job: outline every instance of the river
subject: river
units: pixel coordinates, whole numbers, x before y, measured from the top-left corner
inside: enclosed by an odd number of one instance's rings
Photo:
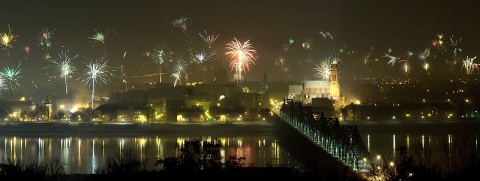
[[[19,160],[23,163],[46,163],[58,158],[63,164],[67,174],[88,174],[93,173],[105,166],[105,161],[110,158],[115,158],[119,155],[127,153],[133,153],[140,159],[145,161],[147,170],[157,170],[162,168],[155,165],[156,160],[178,155],[175,145],[189,139],[217,139],[221,141],[223,161],[230,156],[245,157],[244,163],[248,166],[257,166],[278,165],[299,168],[303,168],[304,164],[295,156],[300,149],[291,148],[273,132],[271,123],[267,120],[263,122],[223,124],[169,124],[147,125],[122,125],[104,124],[98,125],[88,124],[84,125],[72,124],[49,124],[35,123],[0,125],[0,154],[2,163],[9,159]],[[408,122],[395,120],[387,122],[341,122],[341,125],[356,125],[364,143],[372,156],[380,160],[391,161],[400,156],[397,147],[402,146],[407,147],[407,152],[415,156],[419,160],[425,160],[431,163],[452,165],[451,159],[460,156],[466,150],[457,149],[457,144],[469,149],[469,151],[478,153],[478,136],[480,132],[480,121],[454,121],[450,120],[434,121],[412,121]]]
[[[476,120],[392,120],[388,121],[375,121],[353,122],[342,122],[341,125],[356,125],[365,145],[372,156],[375,164],[379,165],[397,160],[401,157],[399,147],[403,147],[407,152],[415,160],[417,164],[423,164],[430,166],[446,169],[454,169],[466,165],[472,153],[478,157],[480,153],[479,145],[480,121]]]

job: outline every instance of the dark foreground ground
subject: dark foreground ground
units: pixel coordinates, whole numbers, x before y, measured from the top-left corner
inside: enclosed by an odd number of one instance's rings
[[[332,180],[339,181],[362,181],[366,179],[361,176],[353,174],[349,172],[340,173],[336,172],[312,173],[304,172],[289,168],[275,167],[267,168],[246,168],[228,169],[205,171],[170,171],[148,172],[127,173],[109,174],[93,174],[89,175],[77,174],[72,175],[50,176],[21,175],[9,176],[0,176],[0,180],[44,180],[81,181],[112,180],[168,180],[172,179],[177,180],[240,180],[251,179],[258,180],[262,179],[271,180],[307,180],[328,181]]]

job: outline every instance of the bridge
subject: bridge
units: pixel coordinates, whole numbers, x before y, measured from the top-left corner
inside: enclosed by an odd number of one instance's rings
[[[364,173],[370,173],[373,169],[371,164],[371,156],[363,143],[357,127],[355,126],[345,126],[339,124],[338,118],[327,118],[322,115],[322,113],[314,113],[310,106],[303,106],[301,102],[295,102],[290,99],[286,99],[283,104],[278,114],[281,119],[290,125],[312,142],[314,144],[338,160],[346,166],[350,167],[352,170]]]

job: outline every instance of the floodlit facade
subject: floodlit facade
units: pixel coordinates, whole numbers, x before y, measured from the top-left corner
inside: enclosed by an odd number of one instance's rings
[[[291,99],[295,101],[301,101],[305,105],[312,105],[312,100],[315,98],[327,98],[331,100],[333,104],[335,110],[339,110],[343,107],[345,102],[344,97],[341,92],[338,76],[338,68],[337,64],[332,64],[331,69],[330,80],[305,80],[303,85],[289,85],[289,89],[288,93],[286,97],[287,99]]]

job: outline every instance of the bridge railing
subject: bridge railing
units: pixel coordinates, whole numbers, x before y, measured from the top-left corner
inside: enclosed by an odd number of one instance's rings
[[[301,102],[295,102],[291,99],[287,99],[282,106],[279,115],[282,119],[296,129],[315,144],[340,161],[345,165],[356,171],[365,172],[372,172],[372,167],[370,163],[371,158],[370,154],[364,145],[356,126],[341,126],[339,123],[338,118],[326,118],[321,114],[313,113],[310,106],[303,106]]]

